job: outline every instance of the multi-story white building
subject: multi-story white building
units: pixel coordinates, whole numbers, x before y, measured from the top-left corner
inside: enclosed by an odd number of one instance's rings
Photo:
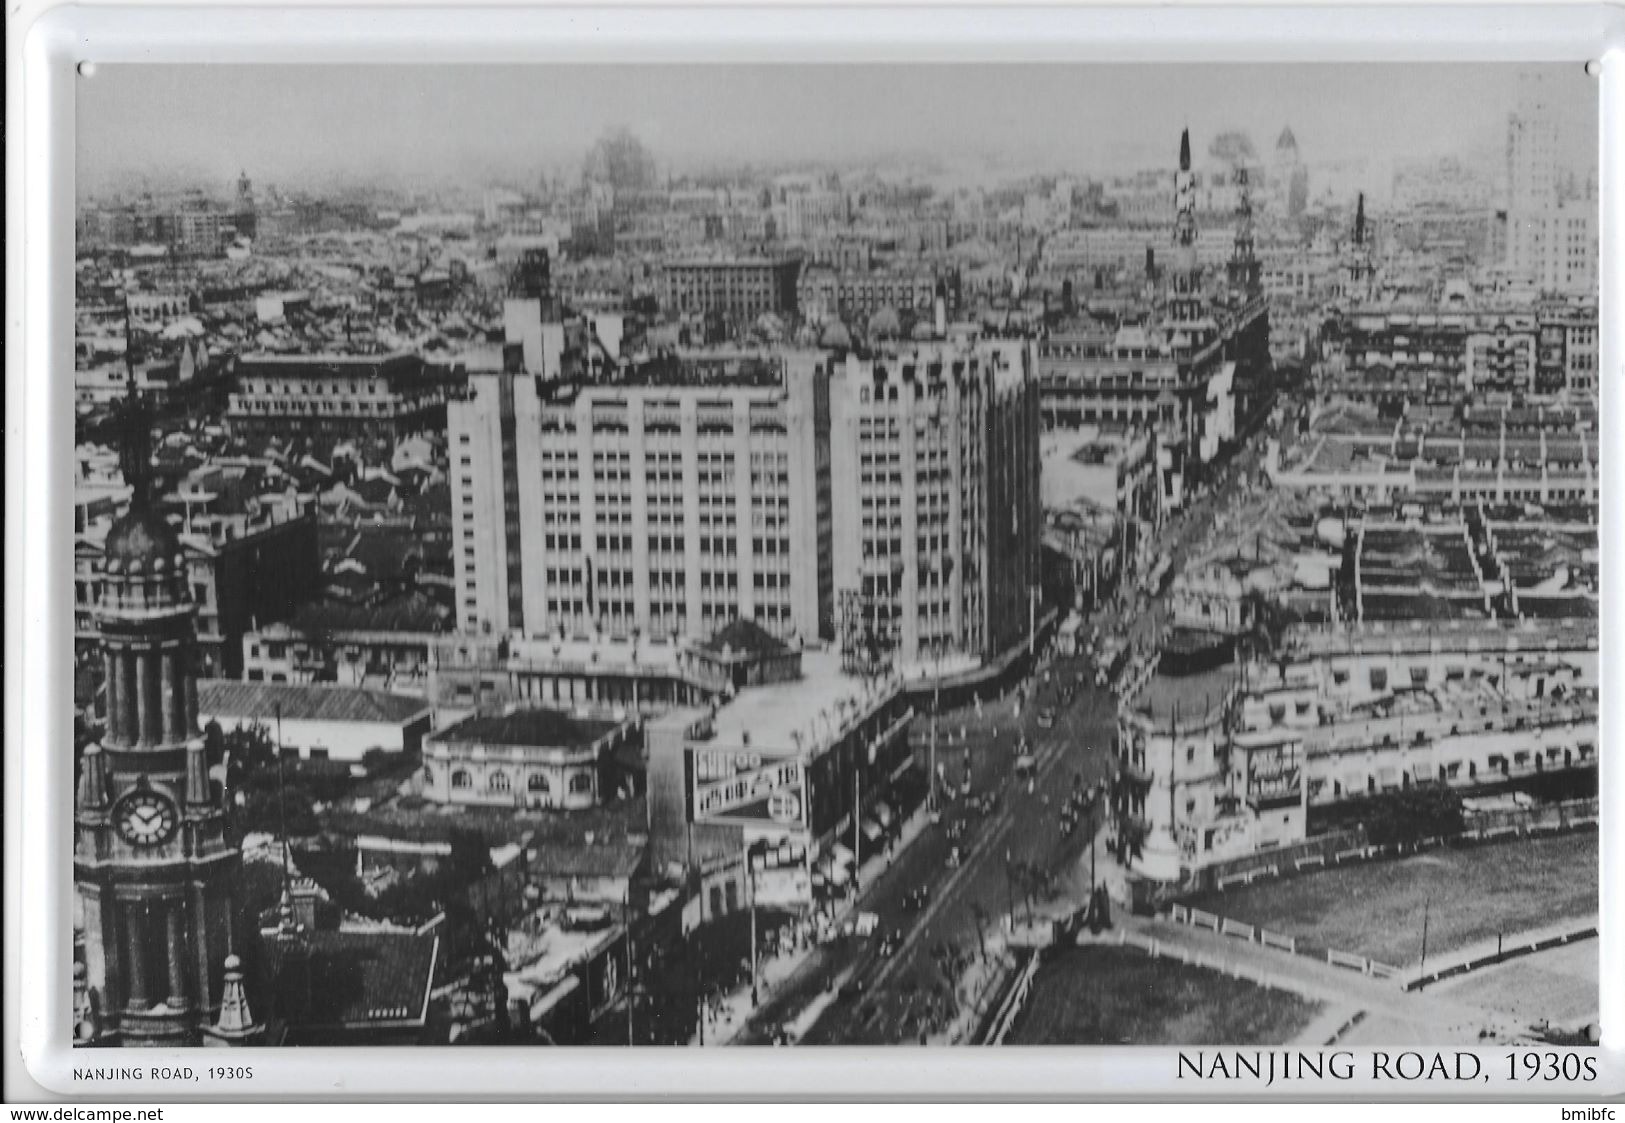
[[[1025,345],[1015,343],[962,349],[938,346],[865,360],[850,355],[831,377],[830,396],[836,597],[854,593],[868,619],[892,629],[898,659],[905,665],[949,657],[989,658],[1021,641],[1034,626],[1043,522],[1039,484],[1038,395]]]
[[[1596,201],[1572,201],[1539,208],[1509,210],[1506,235],[1508,269],[1516,279],[1532,281],[1539,291],[1565,293],[1596,293],[1598,284],[1598,207]]]
[[[631,722],[577,717],[549,709],[518,709],[502,714],[476,715],[431,735],[424,744],[424,765],[421,775],[423,796],[435,803],[537,809],[584,810],[598,805],[613,794],[613,754],[634,736]]]
[[[457,622],[462,631],[491,634],[704,637],[735,617],[752,618],[775,636],[813,638],[826,631],[831,609],[827,380],[813,355],[769,359],[739,355],[714,364],[673,363],[636,369],[617,385],[554,383],[499,370],[472,371],[467,395],[448,408]]]
[[[1516,279],[1531,281],[1542,291],[1569,292],[1595,292],[1598,284],[1598,207],[1595,199],[1564,200],[1558,186],[1563,169],[1558,160],[1563,138],[1562,122],[1549,88],[1549,76],[1541,73],[1520,74],[1518,108],[1509,116],[1507,130],[1507,204],[1506,265]]]
[[[1307,808],[1431,783],[1466,789],[1553,772],[1597,767],[1597,636],[1593,621],[1563,621],[1450,621],[1423,628],[1421,621],[1293,631],[1273,657],[1184,675],[1157,675],[1119,710],[1118,750],[1123,780],[1117,804],[1121,836],[1134,842],[1133,868],[1146,877],[1171,881],[1200,866],[1304,838]]]

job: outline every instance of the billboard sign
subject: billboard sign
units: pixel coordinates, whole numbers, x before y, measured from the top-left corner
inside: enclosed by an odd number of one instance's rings
[[[746,826],[787,831],[803,829],[808,825],[806,773],[799,758],[746,748],[689,748],[686,755],[689,778],[689,820],[695,824]]]

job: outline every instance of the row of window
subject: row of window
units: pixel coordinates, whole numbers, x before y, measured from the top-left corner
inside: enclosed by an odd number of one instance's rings
[[[512,790],[513,779],[504,771],[496,771],[488,774],[486,787],[489,792],[504,793]],[[590,794],[593,789],[592,779],[589,773],[577,772],[569,777],[568,790],[570,794]],[[543,773],[532,773],[525,779],[525,790],[532,793],[547,794],[551,792],[551,783]],[[453,789],[465,790],[474,787],[472,774],[466,769],[458,769],[451,772],[450,783]]]

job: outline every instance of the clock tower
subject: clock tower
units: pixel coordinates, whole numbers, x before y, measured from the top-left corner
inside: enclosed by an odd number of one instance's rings
[[[151,491],[150,418],[134,390],[125,408],[120,456],[124,477],[133,490],[128,511],[114,523],[105,540],[96,617],[102,647],[106,718],[103,740],[84,749],[76,795],[74,865],[84,924],[84,1001],[75,1031],[78,1044],[198,1045],[220,1007],[234,922],[231,894],[241,855],[226,839],[223,789],[209,774],[215,760],[196,726],[194,615],[182,545],[157,510]]]

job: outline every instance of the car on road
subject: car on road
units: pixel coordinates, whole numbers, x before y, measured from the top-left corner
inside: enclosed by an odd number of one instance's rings
[[[1015,765],[1016,772],[1018,776],[1028,775],[1034,770],[1036,763],[1034,756],[1029,749],[1023,748],[1016,758]]]
[[[863,937],[869,936],[877,929],[879,922],[879,916],[872,912],[860,912],[843,926],[843,934],[853,934]]]
[[[963,861],[960,847],[956,846],[951,848],[946,861],[947,868],[952,869],[956,869],[960,867]]]
[[[903,932],[899,929],[894,929],[882,936],[878,949],[878,956],[883,959],[888,959],[895,955],[901,948],[903,941]]]
[[[903,899],[903,906],[906,911],[913,912],[919,912],[924,910],[929,900],[929,890],[926,886],[909,891]]]

